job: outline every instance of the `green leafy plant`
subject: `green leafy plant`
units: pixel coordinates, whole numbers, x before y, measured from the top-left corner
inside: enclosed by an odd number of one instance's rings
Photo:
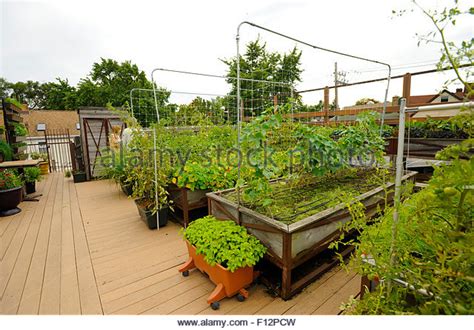
[[[31,159],[36,160],[48,161],[49,157],[48,158],[48,153],[46,153],[34,152],[30,154]]]
[[[7,190],[19,187],[21,187],[23,184],[21,179],[14,170],[7,169],[5,170],[0,170],[0,191]]]
[[[41,170],[37,167],[28,167],[24,169],[23,178],[23,179],[25,182],[29,182],[31,183],[36,181],[40,181],[42,178],[41,174]]]
[[[5,98],[5,101],[8,103],[12,104],[17,107],[21,109],[22,107],[22,105],[17,99],[13,98]]]
[[[24,124],[20,123],[12,123],[12,124],[14,127],[14,131],[16,136],[26,136],[28,135],[28,131]]]
[[[166,207],[170,204],[166,187],[168,182],[166,172],[161,168],[156,167],[156,176],[155,173],[155,166],[152,152],[153,140],[147,132],[137,131],[134,134],[130,147],[129,159],[127,161],[128,165],[126,170],[127,176],[124,182],[133,183],[132,190],[133,190],[132,197],[139,199],[139,204],[147,209],[151,210],[153,214]]]
[[[65,176],[66,178],[70,178],[72,176],[72,172],[70,170],[66,170],[65,172]]]
[[[211,266],[219,264],[228,269],[232,272],[239,268],[249,266],[253,266],[262,258],[266,251],[266,249],[260,241],[252,235],[248,234],[245,228],[238,225],[232,221],[222,221],[218,220],[212,216],[207,216],[193,221],[183,232],[184,238],[191,244],[196,247],[197,254],[202,254],[204,258]]]
[[[12,160],[13,154],[13,150],[9,144],[2,140],[0,140],[0,155],[1,153],[6,161]]]

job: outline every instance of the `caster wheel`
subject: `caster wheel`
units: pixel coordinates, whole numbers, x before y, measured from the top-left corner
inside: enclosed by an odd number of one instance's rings
[[[220,307],[220,303],[218,302],[215,302],[211,303],[211,308],[214,310],[218,310]]]
[[[238,293],[236,297],[239,302],[243,302],[245,299],[245,298],[242,294]]]
[[[185,270],[187,271],[182,272],[182,276],[185,277],[189,276],[189,270]]]

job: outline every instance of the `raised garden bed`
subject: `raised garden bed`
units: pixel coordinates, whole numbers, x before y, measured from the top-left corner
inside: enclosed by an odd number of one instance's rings
[[[450,145],[457,144],[461,143],[464,139],[447,138],[406,138],[404,146],[404,153],[407,154],[408,152],[411,157],[434,159],[437,152],[438,152]],[[385,138],[388,143],[386,147],[386,151],[388,155],[396,155],[398,146],[398,141],[396,137]]]
[[[347,199],[344,203],[338,198],[338,194],[348,197],[348,193],[358,191],[349,201],[359,201],[365,205],[365,212],[368,217],[373,216],[393,200],[393,192],[386,193],[393,188],[394,183],[390,182],[383,184],[371,183],[361,172],[349,180],[342,178],[325,182],[309,182],[302,189],[285,190],[282,180],[276,181],[272,184],[283,186],[276,189],[274,195],[275,202],[272,206],[251,209],[245,205],[238,205],[236,201],[236,189],[230,189],[207,194],[210,214],[219,219],[230,219],[247,228],[249,232],[256,236],[268,248],[266,258],[281,270],[281,285],[276,290],[283,299],[288,299],[301,290],[328,268],[320,266],[297,279],[292,277],[292,271],[326,249],[341,233],[340,226],[350,220],[351,216],[347,207]],[[413,179],[417,172],[409,172],[403,176],[403,180]]]
[[[186,228],[190,221],[191,220],[207,214],[208,212],[207,208],[208,206],[206,194],[211,190],[201,190],[197,189],[193,191],[187,188],[181,188],[173,184],[170,184],[167,189],[169,193],[169,199],[172,201],[174,210],[173,213],[173,217],[181,223]],[[193,216],[194,213],[197,216]]]

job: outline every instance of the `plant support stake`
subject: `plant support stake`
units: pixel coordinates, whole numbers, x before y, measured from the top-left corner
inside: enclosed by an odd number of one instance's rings
[[[404,142],[405,128],[405,115],[406,99],[402,98],[400,101],[399,122],[398,140],[398,144],[396,162],[395,194],[394,199],[394,208],[392,224],[392,233],[390,251],[390,265],[394,266],[396,262],[396,253],[395,248],[397,237],[397,228],[399,220],[399,214],[401,202],[401,182],[403,167]],[[390,292],[390,281],[388,285]]]

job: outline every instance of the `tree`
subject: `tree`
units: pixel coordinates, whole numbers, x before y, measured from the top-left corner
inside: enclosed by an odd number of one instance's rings
[[[248,80],[241,80],[241,96],[246,115],[258,115],[267,108],[272,106],[274,101],[274,97],[278,96],[278,103],[286,103],[294,91],[293,84],[301,80],[301,75],[302,71],[300,62],[302,52],[295,47],[288,53],[281,54],[277,52],[269,52],[266,48],[266,43],[262,43],[258,39],[247,44],[245,54],[240,57],[240,77],[246,79],[252,79],[252,81]],[[220,60],[228,66],[227,78],[227,82],[233,86],[229,95],[235,97],[237,94],[237,65],[236,58]]]
[[[360,105],[377,104],[381,102],[377,100],[372,98],[362,98],[357,101],[356,101],[355,105]]]
[[[71,110],[77,108],[77,98],[76,91],[75,87],[70,85],[67,79],[56,78],[56,82],[51,82],[43,84],[42,87],[45,97],[43,108],[48,109],[52,109]]]
[[[11,90],[10,84],[7,80],[2,77],[0,77],[0,98],[6,98],[10,96]]]
[[[9,87],[11,90],[10,97],[17,99],[19,102],[28,104],[29,108],[34,109],[38,109],[42,108],[45,100],[44,92],[41,85],[38,81],[34,81],[28,80],[29,81],[23,82],[10,83]]]
[[[148,80],[144,72],[140,70],[137,65],[127,61],[120,63],[112,59],[107,59],[101,58],[100,63],[94,63],[91,71],[88,77],[81,80],[78,85],[77,90],[77,106],[94,106],[103,107],[109,104],[115,107],[119,107],[124,105],[130,101],[130,91],[135,88],[147,89],[151,90],[153,86],[152,82]],[[147,92],[141,94],[139,99],[134,104],[134,113],[141,125],[146,126],[153,122],[156,122],[156,112],[153,92]],[[164,107],[167,103],[170,93],[164,89],[157,87],[157,101],[159,108]]]

